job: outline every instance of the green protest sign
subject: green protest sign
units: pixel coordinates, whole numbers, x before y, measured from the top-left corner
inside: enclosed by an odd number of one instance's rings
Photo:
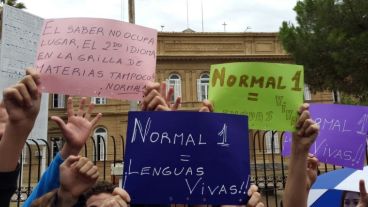
[[[287,131],[293,131],[297,118],[297,110],[303,102],[304,82],[304,78],[303,67],[299,65],[243,62],[245,63],[233,63],[212,65],[211,68],[209,92],[209,99],[214,103],[215,112],[248,115],[249,121],[249,128],[253,129]]]

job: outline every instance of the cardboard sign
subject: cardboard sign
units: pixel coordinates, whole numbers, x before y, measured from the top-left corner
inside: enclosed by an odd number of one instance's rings
[[[346,105],[330,104],[310,104],[310,112],[312,117],[320,127],[320,132],[315,142],[312,146],[310,152],[316,156],[322,162],[341,166],[359,169],[363,169],[366,149],[366,140],[368,129],[368,107]],[[286,133],[284,140],[283,155],[289,155],[291,151],[291,133]]]
[[[132,199],[132,203],[139,204],[170,204],[175,203],[198,204],[241,204],[247,202],[247,192],[250,182],[250,170],[247,120],[247,116],[210,113],[186,112],[129,112],[128,123],[126,154],[124,160],[124,187],[129,193]]]
[[[26,12],[4,4],[2,28],[2,39],[1,50],[3,51],[1,54],[1,63],[0,78],[1,76],[0,86],[2,89],[14,84],[24,76],[26,67],[32,67],[34,64],[41,28],[43,23],[43,19],[39,17]]]
[[[19,9],[4,4],[3,7],[2,36],[0,59],[0,89],[1,91],[10,86],[15,84],[23,78],[25,74],[25,69],[28,67],[32,67],[34,63],[36,55],[37,46],[43,21],[42,18],[36,16]],[[39,139],[47,139],[48,115],[48,94],[44,93],[42,96],[40,110],[34,126],[28,138]],[[2,100],[2,93],[0,93],[0,100]]]
[[[67,18],[65,19],[48,19],[44,21],[37,57],[36,65],[41,74],[41,78],[43,86],[42,90],[47,92],[99,97],[130,100],[141,100],[143,95],[143,89],[148,82],[154,81],[156,61],[157,31],[155,30],[135,25],[114,20],[86,18]]]
[[[285,131],[290,130],[294,130],[297,116],[297,110],[303,102],[303,98],[304,78],[303,67],[298,65],[263,63],[252,63],[235,63],[212,65],[211,68],[209,92],[209,98],[213,103],[216,112],[248,115],[250,129],[271,130]]]

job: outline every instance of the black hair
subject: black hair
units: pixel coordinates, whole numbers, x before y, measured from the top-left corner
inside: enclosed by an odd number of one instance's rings
[[[83,207],[86,205],[86,201],[91,197],[102,193],[107,193],[112,194],[112,193],[117,186],[109,182],[105,181],[98,181],[88,190],[80,196],[78,202],[74,207]]]

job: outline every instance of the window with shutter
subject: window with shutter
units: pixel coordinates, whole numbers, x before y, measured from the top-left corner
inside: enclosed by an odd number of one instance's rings
[[[53,108],[65,108],[65,95],[61,94],[53,94],[52,97],[52,104]]]
[[[274,134],[273,143],[273,150],[274,154],[276,154],[280,153],[280,146],[279,140],[278,133],[275,133],[273,134],[272,131],[268,131],[264,133],[266,134],[265,135],[264,139],[265,143],[266,141],[265,146],[266,147],[265,152],[267,154],[271,154],[272,152],[272,134],[273,136]]]
[[[101,105],[106,104],[107,100],[106,102],[106,98],[98,97],[92,97],[91,100],[91,102],[97,105]]]
[[[200,79],[197,80],[197,95],[198,101],[202,101],[206,99],[208,99],[208,95],[209,81],[209,75],[206,73],[201,75]]]
[[[173,102],[175,101],[177,97],[181,97],[181,79],[180,75],[176,74],[171,74],[167,80],[166,81],[166,86],[167,84],[166,90],[166,94],[170,88],[173,88],[174,90],[174,96],[170,98],[171,102]]]
[[[311,100],[312,99],[311,94],[311,92],[308,85],[306,84],[304,84],[304,100]]]
[[[95,130],[93,137],[95,141],[96,149],[96,160],[103,161],[103,160],[107,158],[105,158],[105,153],[107,146],[107,131],[105,128],[101,128],[101,127]]]

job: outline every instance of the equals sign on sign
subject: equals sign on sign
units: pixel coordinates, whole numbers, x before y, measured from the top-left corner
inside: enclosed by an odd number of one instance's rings
[[[248,100],[253,101],[257,101],[258,99],[258,93],[248,93]]]
[[[181,159],[180,157],[180,161],[184,162],[188,162],[191,156],[189,155],[180,155]]]

